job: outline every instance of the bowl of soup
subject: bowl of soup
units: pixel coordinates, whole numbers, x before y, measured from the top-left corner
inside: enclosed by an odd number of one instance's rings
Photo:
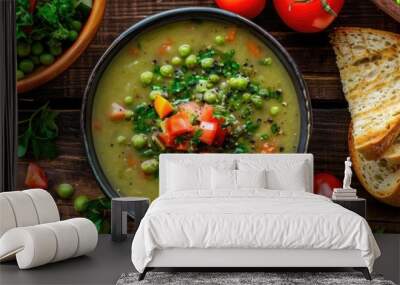
[[[84,96],[81,121],[85,147],[90,165],[102,190],[111,197],[122,196],[139,196],[154,199],[158,196],[158,157],[160,153],[220,153],[306,153],[311,133],[311,106],[308,92],[303,79],[292,58],[272,36],[255,24],[235,14],[217,9],[196,7],[171,10],[147,18],[129,28],[116,39],[102,56],[91,74]]]

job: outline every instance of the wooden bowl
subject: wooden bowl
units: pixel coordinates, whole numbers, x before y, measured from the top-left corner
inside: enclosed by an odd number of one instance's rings
[[[69,67],[84,51],[94,37],[101,23],[104,13],[106,0],[94,0],[90,14],[79,35],[75,42],[66,50],[65,50],[61,56],[57,57],[55,62],[49,66],[39,68],[21,80],[17,82],[17,89],[18,93],[23,93],[29,91],[38,87],[55,78]]]

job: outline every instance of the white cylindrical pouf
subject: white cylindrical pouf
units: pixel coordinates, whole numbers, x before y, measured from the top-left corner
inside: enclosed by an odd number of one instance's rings
[[[42,189],[28,189],[21,192],[28,194],[32,200],[36,209],[37,215],[38,215],[39,223],[40,224],[55,222],[60,220],[60,218],[57,206],[53,198],[50,193]]]
[[[52,261],[55,262],[73,257],[78,249],[78,234],[72,224],[66,221],[60,221],[62,222],[57,222],[45,224],[41,225],[52,230],[56,236],[57,244],[57,248],[56,253]]]
[[[38,216],[37,212],[32,200],[29,195],[21,191],[15,191],[11,192],[4,192],[0,194],[0,195],[4,197],[9,201],[14,213],[17,227],[22,227],[35,225],[39,223]]]
[[[0,237],[6,232],[10,229],[17,227],[14,213],[9,201],[4,197],[0,195]]]
[[[98,237],[97,230],[93,222],[87,219],[83,218],[74,218],[64,221],[69,223],[74,226],[78,234],[78,248],[74,256],[75,257],[85,254],[95,249],[97,245]]]
[[[0,240],[0,257],[4,257],[7,254],[16,254],[17,263],[20,269],[27,269],[48,263],[52,261],[56,253],[57,243],[55,234],[52,230],[42,225],[38,225],[34,226],[14,228],[5,233]]]

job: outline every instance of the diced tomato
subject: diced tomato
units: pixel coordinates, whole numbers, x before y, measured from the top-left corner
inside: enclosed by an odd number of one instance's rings
[[[201,109],[199,105],[195,102],[188,102],[186,103],[182,103],[184,104],[179,105],[179,110],[183,111],[189,114],[192,114],[198,116],[200,113]]]
[[[213,114],[214,110],[213,106],[206,104],[202,107],[201,113],[199,119],[201,121],[211,121],[213,118]]]
[[[188,150],[190,145],[189,142],[190,141],[185,141],[181,143],[176,146],[176,150],[182,151],[186,151]]]
[[[129,167],[135,167],[139,165],[139,161],[135,158],[133,151],[129,148],[126,148],[125,152],[124,150],[125,155],[126,163]]]
[[[28,8],[29,13],[33,14],[34,11],[36,7],[36,0],[29,0],[29,10]]]
[[[189,133],[193,131],[193,127],[190,122],[188,114],[184,112],[179,112],[174,115],[168,118],[166,122],[166,127],[167,131],[172,137],[176,137],[186,133]]]
[[[158,135],[158,136],[162,143],[165,147],[169,147],[170,148],[175,147],[174,139],[176,139],[168,133],[162,133]]]
[[[212,145],[216,137],[219,126],[219,124],[217,120],[215,118],[214,120],[208,121],[201,121],[200,126],[202,133],[199,139],[200,139],[200,141],[209,145]]]
[[[220,127],[222,126],[219,126],[214,142],[215,145],[218,146],[222,146],[224,142],[225,138],[227,134],[227,130],[222,128]]]
[[[25,183],[28,187],[33,188],[38,188],[47,189],[48,187],[48,179],[43,169],[36,164],[34,163],[29,163],[25,180]]]
[[[154,107],[157,113],[161,119],[165,118],[167,116],[173,111],[173,107],[171,103],[165,98],[163,96],[157,95],[154,101]]]

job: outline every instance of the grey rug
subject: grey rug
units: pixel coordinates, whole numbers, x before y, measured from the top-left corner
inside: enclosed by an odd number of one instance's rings
[[[171,285],[201,284],[224,285],[242,285],[253,284],[282,285],[314,284],[319,285],[357,285],[361,284],[376,285],[396,285],[392,281],[384,280],[380,275],[372,275],[373,281],[366,280],[361,273],[357,272],[148,272],[144,280],[138,282],[138,273],[134,273],[122,274],[116,285],[142,285],[153,284],[162,285],[166,284]]]

